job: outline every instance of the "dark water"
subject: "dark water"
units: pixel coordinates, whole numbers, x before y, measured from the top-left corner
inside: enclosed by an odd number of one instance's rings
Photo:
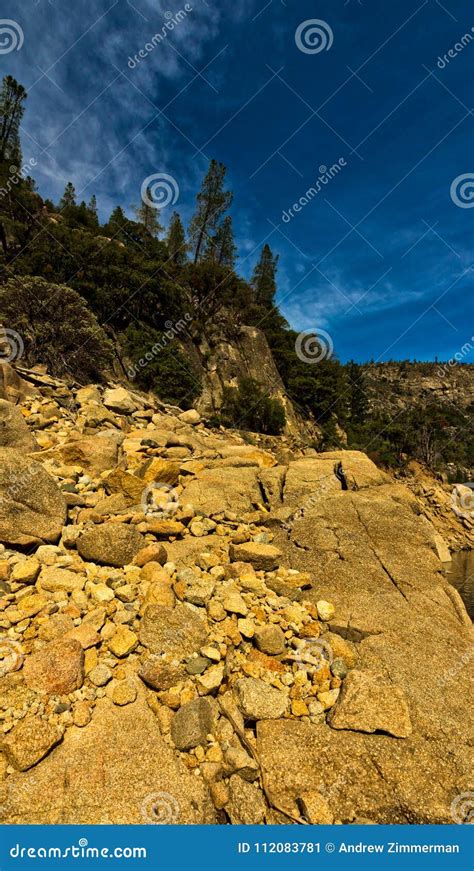
[[[453,552],[452,556],[452,560],[447,569],[447,579],[453,586],[457,588],[465,604],[470,617],[474,620],[474,550]]]

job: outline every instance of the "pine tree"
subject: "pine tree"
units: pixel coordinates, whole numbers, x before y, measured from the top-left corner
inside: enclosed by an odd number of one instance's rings
[[[61,211],[66,208],[72,206],[76,206],[76,194],[74,186],[72,182],[68,182],[66,186],[62,197],[59,204],[59,208]]]
[[[278,255],[274,256],[268,244],[264,245],[259,262],[255,268],[252,280],[252,285],[254,289],[257,302],[267,308],[271,308],[274,304],[274,300],[276,292],[276,275],[278,260]]]
[[[217,229],[214,236],[208,240],[205,253],[205,258],[220,266],[225,266],[231,269],[234,269],[237,248],[234,242],[232,218],[228,215]]]
[[[154,237],[157,237],[164,228],[160,223],[157,216],[157,209],[144,200],[140,205],[133,208],[138,222],[143,225],[149,234]],[[151,192],[149,188],[146,193],[151,200]]]
[[[369,405],[367,395],[367,387],[363,369],[361,366],[353,361],[350,361],[347,365],[346,369],[349,382],[350,392],[349,405],[350,403],[350,414],[351,422],[355,424],[361,424],[365,421],[369,409]]]
[[[117,206],[111,214],[108,222],[108,226],[116,230],[121,229],[127,224],[127,218],[123,210],[120,206]]]
[[[174,212],[171,218],[168,230],[166,241],[170,258],[177,265],[184,265],[187,260],[187,246],[184,228],[179,213]]]
[[[27,96],[25,88],[16,81],[13,77],[8,75],[4,77],[0,94],[0,161],[9,161],[10,165],[21,166],[21,152],[19,134],[20,122],[24,113],[24,102]]]
[[[104,232],[109,236],[120,242],[125,242],[129,241],[126,230],[127,226],[130,224],[123,210],[119,205],[112,212],[107,223],[104,225]]]
[[[214,234],[222,216],[232,203],[233,194],[223,189],[226,171],[225,165],[212,159],[200,191],[197,196],[197,210],[190,223],[189,233],[194,249],[194,263],[198,261],[202,254],[205,241]]]
[[[98,224],[98,212],[96,196],[92,195],[87,205],[87,209],[92,219],[93,223]]]

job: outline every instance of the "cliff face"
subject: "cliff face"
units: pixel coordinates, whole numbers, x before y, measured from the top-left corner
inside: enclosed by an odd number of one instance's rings
[[[468,408],[474,401],[474,365],[466,364],[460,365],[453,363],[393,363],[370,365],[364,365],[363,371],[367,387],[370,404],[374,410],[394,413],[398,410],[415,405],[426,405],[432,403],[447,403],[462,409]]]
[[[318,440],[321,434],[318,426],[299,414],[287,394],[264,333],[256,327],[243,325],[236,325],[226,316],[217,323],[208,327],[193,356],[194,365],[198,368],[202,379],[202,392],[195,405],[199,412],[206,416],[219,412],[222,406],[225,388],[237,388],[242,378],[253,378],[266,396],[278,400],[285,410],[286,424],[284,432],[293,444],[303,444]]]
[[[239,380],[244,377],[249,377],[255,380],[269,397],[277,399],[285,409],[289,431],[296,434],[302,427],[302,421],[298,421],[294,408],[286,393],[265,336],[262,331],[254,327],[243,325],[233,332],[232,339],[226,338],[225,334],[216,330],[200,346],[202,358],[203,392],[197,404],[198,409],[205,415],[220,410],[223,401],[224,389],[228,387],[238,387]]]
[[[4,823],[208,823],[255,824],[300,822],[457,823],[470,788],[473,627],[457,591],[447,583],[442,564],[446,546],[423,510],[423,501],[356,450],[300,455],[248,445],[236,433],[208,430],[196,410],[182,411],[117,385],[74,388],[43,373],[22,371],[20,377],[5,371],[0,409],[0,624],[3,631],[0,666],[0,695],[4,726],[0,752],[0,811]]]

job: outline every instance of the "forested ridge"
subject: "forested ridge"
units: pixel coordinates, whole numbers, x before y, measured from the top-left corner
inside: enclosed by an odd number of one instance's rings
[[[381,465],[401,466],[412,456],[436,468],[450,463],[463,469],[472,467],[474,451],[470,411],[443,400],[407,405],[395,414],[369,404],[365,368],[354,362],[342,365],[335,354],[325,354],[316,364],[303,360],[294,352],[297,335],[278,310],[278,256],[266,243],[255,255],[256,261],[250,282],[241,278],[230,209],[235,196],[227,187],[225,166],[213,158],[197,193],[194,215],[186,228],[178,211],[173,213],[166,227],[160,223],[161,211],[152,203],[152,191],[147,189],[130,217],[117,205],[105,223],[100,223],[96,196],[81,200],[70,180],[58,204],[42,198],[30,171],[35,168],[23,162],[20,133],[28,93],[12,76],[5,76],[0,96],[0,316],[3,326],[18,331],[23,339],[26,364],[46,363],[53,374],[68,375],[83,381],[100,380],[114,362],[121,361],[124,378],[132,372],[135,385],[188,409],[201,393],[200,372],[202,338],[222,322],[226,340],[232,345],[232,333],[244,325],[257,327],[264,332],[287,394],[300,416],[315,421],[321,433],[317,449],[346,446],[363,449]],[[278,435],[285,427],[285,412],[280,402],[263,391],[255,379],[246,379],[226,390],[223,405],[210,423]]]

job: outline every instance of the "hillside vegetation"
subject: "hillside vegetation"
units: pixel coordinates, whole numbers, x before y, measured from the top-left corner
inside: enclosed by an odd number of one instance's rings
[[[461,409],[445,397],[419,407],[409,401],[395,412],[368,402],[367,370],[354,363],[343,366],[334,355],[319,353],[317,363],[300,358],[295,351],[297,336],[282,316],[276,304],[278,258],[266,243],[258,256],[251,281],[239,277],[230,206],[234,195],[226,189],[226,168],[212,159],[196,199],[196,210],[187,229],[176,211],[165,229],[159,222],[160,210],[153,205],[153,191],[147,189],[131,220],[118,205],[104,225],[99,221],[96,197],[81,201],[69,181],[58,204],[42,198],[21,159],[20,130],[27,93],[21,85],[7,75],[0,96],[2,123],[0,131],[0,318],[5,328],[17,331],[23,338],[27,364],[46,363],[53,375],[67,374],[84,383],[102,378],[112,365],[124,377],[132,377],[136,385],[184,408],[190,408],[202,392],[203,341],[222,328],[222,340],[231,345],[241,324],[256,327],[264,333],[286,392],[300,418],[315,421],[321,435],[315,447],[325,449],[346,444],[366,450],[379,464],[402,465],[410,455],[437,468],[449,462],[462,470],[474,466],[472,428],[469,424],[470,407]],[[272,434],[285,430],[285,411],[280,401],[254,379],[244,378],[225,387],[222,405],[216,411],[212,424]]]

